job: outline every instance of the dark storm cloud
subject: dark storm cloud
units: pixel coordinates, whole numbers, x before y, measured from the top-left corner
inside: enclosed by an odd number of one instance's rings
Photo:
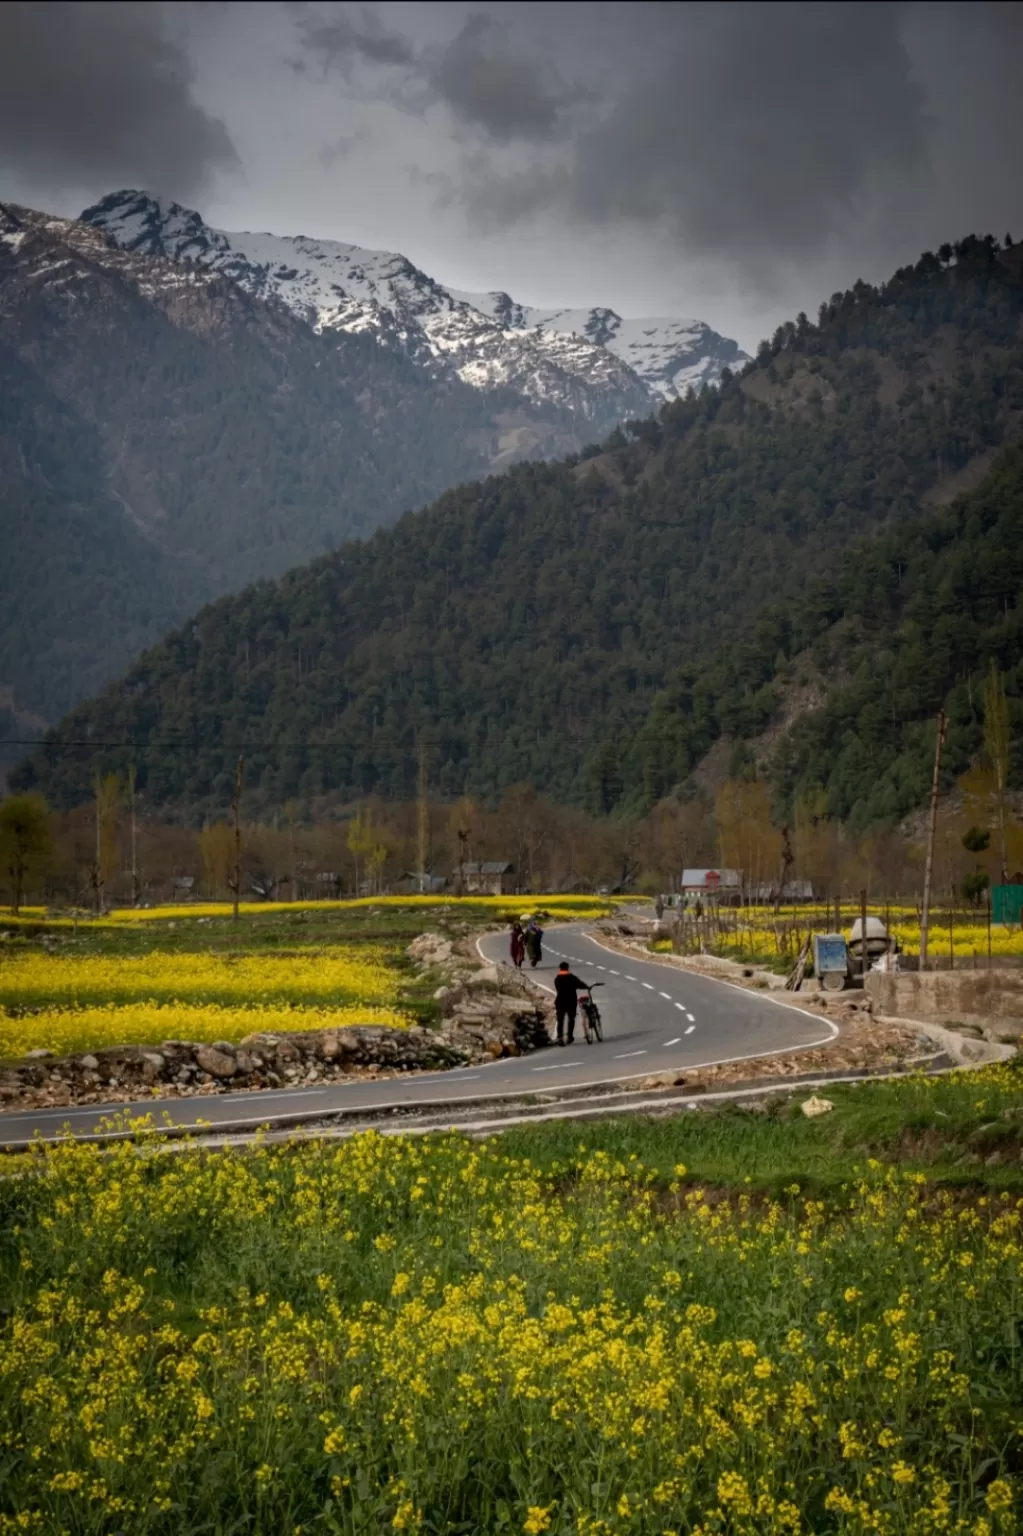
[[[387,72],[378,82],[378,89],[406,111],[416,115],[437,104],[444,104],[461,124],[477,130],[498,144],[520,139],[540,141],[559,137],[564,119],[583,94],[570,85],[551,62],[517,45],[510,27],[492,15],[477,11],[464,17],[454,36],[442,42],[417,43],[386,26],[378,17],[364,9],[356,16],[343,5],[320,11],[300,1],[292,6],[302,50],[326,76],[334,70],[350,83],[355,64],[384,66]],[[305,69],[304,60],[298,59],[297,68]]]
[[[658,225],[696,256],[723,253],[745,266],[817,252],[854,220],[890,210],[928,170],[922,98],[900,30],[901,7],[875,1],[874,5],[734,3],[694,7],[633,4],[621,18],[621,69],[604,60],[606,108],[576,132],[568,159],[506,177],[485,176],[469,186],[471,205],[497,223],[552,208],[592,225]],[[616,27],[607,28],[606,42],[613,45]]]
[[[188,197],[200,188],[212,170],[234,166],[237,157],[224,125],[199,107],[192,93],[192,71],[185,51],[168,33],[163,8],[155,4],[7,1],[0,8],[0,162],[41,188],[140,184]]]
[[[569,86],[552,64],[515,45],[507,27],[488,15],[476,14],[469,16],[451,44],[439,51],[426,76],[436,98],[446,103],[460,120],[480,129],[496,141],[508,142],[517,138],[541,140],[556,137],[561,133],[566,115],[581,95]]]
[[[391,69],[370,71],[381,97],[429,120],[429,134],[443,133],[435,108],[448,109],[452,152],[445,168],[431,171],[443,209],[460,202],[478,229],[494,233],[517,224],[643,236],[679,257],[730,267],[746,285],[766,291],[837,262],[877,274],[932,242],[960,236],[1020,202],[1023,179],[1013,167],[1023,126],[1023,8],[990,0],[875,0],[870,4],[833,0],[733,0],[729,3],[592,3],[492,0],[474,7],[452,0],[427,7],[382,6]],[[327,11],[346,37],[348,9],[342,4]]]
[[[416,62],[416,51],[410,42],[398,34],[387,29],[372,15],[364,13],[357,23],[348,11],[338,8],[328,13],[317,12],[307,5],[299,3],[289,7],[295,16],[301,45],[307,54],[316,59],[325,73],[335,68],[346,74],[353,60],[384,66],[413,66]],[[303,68],[303,61],[299,58],[296,67]]]

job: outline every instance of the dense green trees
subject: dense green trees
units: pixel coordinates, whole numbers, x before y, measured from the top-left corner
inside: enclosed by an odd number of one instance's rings
[[[84,246],[74,230],[0,209],[0,225],[12,231],[0,247],[0,687],[14,688],[16,706],[53,720],[123,670],[132,658],[212,597],[308,559],[430,500],[446,487],[484,472],[512,428],[542,451],[564,452],[574,444],[577,424],[566,410],[537,408],[509,391],[480,392],[440,369],[432,372],[369,335],[318,334],[281,306],[255,301],[224,278],[113,250],[92,230]]]
[[[960,771],[980,743],[975,693],[993,655],[1006,675],[1012,715],[1019,692],[1020,458],[1011,452],[978,491],[945,507],[934,506],[1001,446],[1023,407],[1022,284],[991,243],[964,243],[954,267],[927,258],[879,291],[861,284],[826,307],[821,324],[789,327],[743,375],[616,434],[602,452],[552,465],[530,464],[454,491],[394,528],[204,610],[92,703],[75,712],[20,775],[67,803],[83,796],[92,761],[121,766],[130,741],[148,798],[200,810],[227,803],[234,754],[244,744],[250,779],[268,802],[321,793],[413,797],[417,741],[429,742],[433,788],[495,799],[516,782],[603,813],[650,804],[686,779],[720,736],[753,742],[752,760],[768,751],[757,739],[773,724],[770,768],[780,803],[823,789],[831,814],[864,825],[897,819],[923,798],[930,715],[947,696],[953,721],[947,752],[950,773]],[[788,732],[779,723],[795,697],[803,719]]]
[[[52,839],[49,817],[45,801],[37,794],[11,795],[0,803],[0,866],[8,878],[11,909],[16,916],[20,909],[27,876],[43,865],[51,849]]]

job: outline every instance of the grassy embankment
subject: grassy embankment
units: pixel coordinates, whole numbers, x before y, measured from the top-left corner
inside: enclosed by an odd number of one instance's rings
[[[252,1031],[336,1028],[358,1023],[403,1027],[412,1021],[431,1022],[437,1013],[431,995],[437,980],[417,975],[404,953],[409,942],[427,927],[454,935],[491,925],[500,917],[542,904],[552,916],[601,916],[609,905],[593,898],[485,898],[440,902],[433,898],[385,898],[355,902],[245,906],[236,923],[227,904],[116,912],[99,919],[62,918],[31,911],[16,919],[0,913],[0,1058],[15,1058],[36,1047],[64,1053],[120,1044],[157,1044],[166,1039],[237,1041]]]
[[[384,1531],[760,1536],[778,1533],[1003,1536],[1015,1531],[1023,1482],[1023,1264],[1019,1073],[996,1067],[973,1075],[838,1091],[836,1112],[817,1121],[742,1113],[530,1131],[476,1145],[456,1136],[262,1148],[219,1156],[188,1148],[165,1158],[68,1146],[22,1158],[0,1184],[0,1282],[6,1313],[0,1343],[0,1531],[100,1533],[377,1533]],[[996,1133],[1013,1169],[983,1161]]]

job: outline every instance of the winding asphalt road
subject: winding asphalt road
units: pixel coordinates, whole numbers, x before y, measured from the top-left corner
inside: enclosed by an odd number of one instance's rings
[[[4,1113],[0,1119],[0,1147],[17,1146],[34,1137],[49,1139],[69,1130],[82,1139],[110,1130],[114,1115],[152,1115],[155,1122],[183,1128],[203,1126],[244,1129],[272,1119],[275,1125],[343,1112],[406,1109],[629,1081],[663,1071],[689,1069],[829,1044],[838,1032],[829,1022],[766,993],[758,993],[660,963],[618,954],[580,924],[548,929],[541,965],[524,971],[538,985],[553,994],[553,974],[562,958],[583,981],[605,983],[596,994],[604,1026],[604,1042],[586,1046],[579,1026],[573,1046],[444,1072],[412,1074],[373,1081],[278,1090],[241,1091],[183,1099],[139,1100],[76,1109],[60,1108]],[[488,963],[509,964],[507,934],[484,935],[476,946]]]

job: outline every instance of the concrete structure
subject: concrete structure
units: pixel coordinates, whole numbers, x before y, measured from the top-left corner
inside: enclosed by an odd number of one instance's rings
[[[1023,1033],[1023,971],[1006,969],[869,973],[864,980],[865,989],[878,1011],[888,1016],[951,1026],[961,1024],[975,1027],[988,1040],[1015,1043]]]

